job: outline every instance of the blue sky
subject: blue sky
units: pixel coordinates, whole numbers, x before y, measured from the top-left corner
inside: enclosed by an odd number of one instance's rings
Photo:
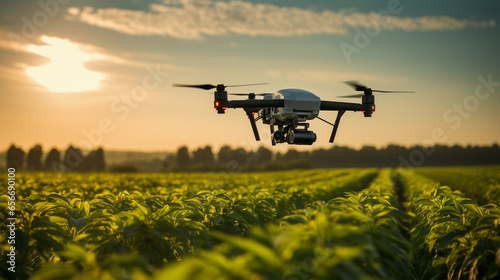
[[[172,150],[183,144],[195,147],[206,145],[217,147],[227,143],[252,148],[262,145],[270,146],[267,127],[258,124],[263,140],[255,143],[246,115],[240,110],[231,110],[221,117],[212,107],[213,97],[202,90],[172,88],[171,83],[243,83],[270,82],[265,86],[238,88],[238,92],[273,92],[283,88],[302,88],[313,92],[325,100],[343,101],[338,96],[354,93],[342,81],[357,80],[374,88],[393,90],[416,90],[412,95],[380,95],[376,97],[377,110],[371,120],[358,113],[345,114],[338,133],[337,144],[358,147],[365,144],[383,146],[392,143],[406,145],[439,143],[444,144],[490,144],[499,141],[500,72],[498,50],[500,46],[500,3],[496,1],[215,1],[166,0],[162,1],[85,1],[47,0],[43,1],[3,1],[0,5],[0,97],[0,128],[4,133],[0,143],[2,150],[12,143],[28,148],[37,142],[49,146],[65,147],[69,142],[87,149],[99,145],[107,149]],[[314,147],[329,147],[330,126],[314,119],[309,127],[319,135]],[[321,117],[334,120],[334,113],[321,113]],[[435,140],[432,136],[437,129],[445,135]]]

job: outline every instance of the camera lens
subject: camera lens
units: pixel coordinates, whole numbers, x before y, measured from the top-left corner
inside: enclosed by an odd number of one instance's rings
[[[315,133],[311,131],[292,130],[288,133],[288,137],[287,139],[289,144],[304,145],[309,145],[313,144],[316,140],[316,135]]]
[[[284,138],[284,133],[282,131],[278,130],[279,131],[275,131],[273,135],[273,139],[277,142],[282,142]]]

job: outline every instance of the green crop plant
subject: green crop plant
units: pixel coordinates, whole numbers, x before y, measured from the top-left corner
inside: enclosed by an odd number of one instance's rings
[[[421,168],[417,169],[417,172],[438,182],[442,185],[451,186],[456,190],[460,190],[476,201],[480,204],[486,204],[492,202],[500,203],[500,166],[489,166],[487,167],[450,167],[428,168]]]
[[[416,249],[417,270],[422,272],[421,276],[425,279],[438,276],[450,279],[493,279],[500,276],[500,265],[498,258],[500,251],[500,207],[495,204],[480,206],[472,200],[464,197],[461,192],[452,190],[448,187],[440,185],[436,182],[411,172],[400,171],[405,187],[408,199],[408,210],[413,217],[411,235],[411,241]]]
[[[495,279],[500,276],[500,211],[495,199],[482,200],[496,191],[497,167],[415,169],[416,173],[407,170],[345,169],[321,169],[250,173],[83,174],[16,173],[16,274],[7,271],[6,254],[9,249],[8,235],[0,234],[1,259],[0,278],[39,279],[293,279]],[[7,195],[0,195],[0,218],[6,221],[9,216]],[[433,181],[440,175],[444,180]],[[455,174],[460,179],[451,180]],[[5,185],[6,176],[0,182]]]

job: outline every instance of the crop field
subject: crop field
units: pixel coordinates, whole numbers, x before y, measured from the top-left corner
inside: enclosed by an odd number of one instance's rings
[[[19,279],[281,279],[286,280],[321,279],[500,279],[500,167],[481,167],[401,169],[331,169],[301,170],[261,173],[237,173],[91,174],[16,173],[14,193],[6,190],[0,198],[0,216],[4,224],[15,215],[15,228],[0,235],[2,251],[0,279],[15,276]],[[11,248],[15,245],[15,274],[8,271],[12,259]],[[3,186],[8,186],[8,178],[5,172],[1,180]],[[10,203],[10,196],[15,196],[15,208]]]

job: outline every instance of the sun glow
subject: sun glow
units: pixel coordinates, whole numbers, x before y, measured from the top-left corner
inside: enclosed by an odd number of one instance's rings
[[[42,41],[48,44],[43,46],[29,45],[26,50],[48,58],[51,60],[48,64],[35,67],[27,67],[26,72],[29,77],[52,92],[79,92],[98,89],[101,81],[105,75],[86,69],[83,63],[93,60],[93,55],[83,51],[78,45],[68,40],[53,37],[43,36]]]

